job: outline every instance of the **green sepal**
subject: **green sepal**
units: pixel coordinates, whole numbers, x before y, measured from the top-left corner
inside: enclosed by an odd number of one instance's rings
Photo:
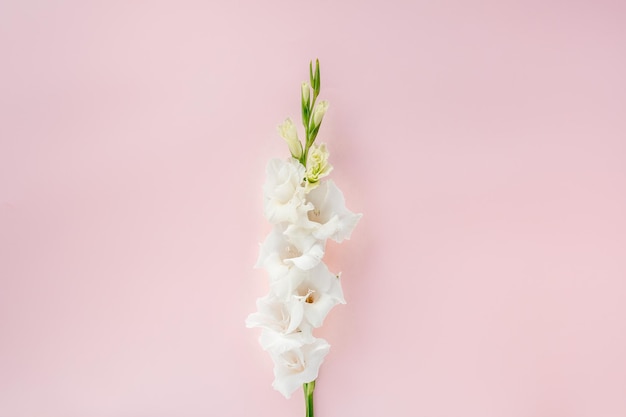
[[[314,80],[315,80],[315,84],[314,90],[317,96],[318,94],[319,96],[321,82],[320,81],[320,74],[319,61],[320,60],[316,59],[316,66]]]
[[[313,144],[315,140],[321,125],[321,122],[318,126],[312,127],[309,132],[309,135],[307,143],[309,146]]]
[[[307,104],[306,106],[304,101],[302,101],[302,119],[305,129],[308,129],[309,111],[308,105]]]
[[[301,97],[302,118],[305,128],[308,128],[307,124],[310,116],[310,96],[308,100],[305,100],[304,95],[303,93]]]

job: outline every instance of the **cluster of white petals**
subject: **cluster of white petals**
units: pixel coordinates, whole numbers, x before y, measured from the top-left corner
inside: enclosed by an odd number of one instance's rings
[[[327,163],[328,153],[323,145],[316,149],[315,162],[311,161],[314,169],[307,170],[297,159],[291,158],[287,160],[273,159],[268,164],[266,181],[264,186],[265,216],[274,227],[261,246],[257,266],[266,270],[270,281],[269,294],[257,300],[257,311],[246,319],[246,326],[261,328],[260,344],[270,355],[274,362],[274,388],[289,398],[293,392],[304,384],[316,380],[319,368],[331,346],[323,339],[314,337],[313,329],[320,327],[330,310],[336,305],[345,303],[339,275],[331,273],[323,261],[327,238],[340,242],[349,238],[361,215],[350,212],[345,206],[343,194],[331,180],[319,180],[332,169]]]

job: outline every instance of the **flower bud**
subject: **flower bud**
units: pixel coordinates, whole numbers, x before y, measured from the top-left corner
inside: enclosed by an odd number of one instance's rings
[[[291,119],[287,118],[282,124],[278,126],[279,133],[286,142],[293,157],[299,159],[302,155],[303,151],[301,143],[297,136],[297,130]]]
[[[301,87],[302,91],[302,98],[303,102],[308,104],[310,99],[310,84],[307,82],[303,82]]]
[[[320,125],[323,118],[327,110],[329,105],[328,101],[323,101],[317,102],[313,111],[313,124],[316,128]]]

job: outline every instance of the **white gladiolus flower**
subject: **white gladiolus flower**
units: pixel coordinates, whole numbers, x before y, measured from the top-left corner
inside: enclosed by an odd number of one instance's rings
[[[257,312],[249,315],[246,321],[246,327],[251,328],[256,327],[264,329],[259,339],[261,345],[263,349],[277,353],[281,353],[288,350],[293,349],[314,341],[311,331],[311,326],[306,322],[302,322],[304,312],[301,306],[302,303],[296,299],[285,302],[277,298],[274,294],[270,293],[264,297],[257,300]]]
[[[274,371],[275,379],[272,386],[288,398],[305,383],[313,381],[317,378],[320,366],[329,350],[331,346],[323,339],[317,339],[312,343],[303,345],[299,348],[289,350],[279,353],[274,353],[270,351],[274,364]]]
[[[297,130],[290,118],[287,118],[282,124],[277,127],[281,136],[287,143],[289,149],[291,153],[294,158],[298,159],[302,156],[303,150],[302,145],[297,135]]]
[[[294,290],[294,288],[304,280],[304,271],[303,271],[291,264],[285,264],[281,258],[279,253],[272,253],[263,260],[262,268],[266,269],[269,275],[271,292],[281,299],[283,300],[287,300]]]
[[[293,233],[289,236],[285,235],[284,229],[277,225],[270,233],[264,242],[261,246],[257,267],[262,267],[270,271],[270,275],[286,275],[289,271],[289,266],[294,266],[302,270],[307,270],[316,266],[320,261],[324,254],[324,242],[321,242],[310,234],[304,233],[297,234]]]
[[[310,207],[305,205],[304,194],[305,190],[301,183],[305,173],[304,167],[297,161],[293,159],[286,161],[278,159],[273,159],[268,163],[267,170],[267,177],[264,185],[265,203],[265,214],[270,223],[275,224],[283,222],[296,222]]]
[[[314,229],[312,235],[318,239],[323,240],[330,238],[338,242],[348,239],[362,215],[353,213],[346,208],[343,194],[333,181],[329,180],[320,184],[320,186],[310,191],[307,196],[307,202],[313,204],[313,209],[307,212],[308,226]],[[288,229],[287,233],[291,233]]]
[[[302,322],[303,316],[303,312],[296,302],[285,302],[279,299],[274,295],[270,293],[264,297],[258,299],[256,304],[258,311],[249,315],[246,321],[247,328],[258,327],[272,331],[284,335],[294,332]]]
[[[261,246],[260,254],[256,266],[264,268],[268,272],[270,281],[270,289],[275,295],[284,301],[288,301],[299,284],[306,279],[307,271],[320,263],[320,260],[323,255],[323,248],[322,243],[313,238],[310,234],[304,236],[316,244],[312,246],[312,254],[308,254],[302,255],[298,250],[287,238],[282,229],[277,226],[267,237],[265,241]],[[290,256],[297,256],[297,258],[290,258]]]
[[[288,248],[289,251],[293,251],[294,256],[283,260],[287,263],[291,263],[298,268],[302,270],[307,270],[316,266],[321,260],[325,252],[324,243],[326,242],[321,242],[313,236],[300,235],[297,239],[290,239],[292,244]]]
[[[292,314],[301,317],[298,307],[302,309],[302,316],[305,321],[315,328],[320,327],[330,310],[337,304],[345,304],[345,301],[342,290],[339,277],[331,273],[323,262],[314,268],[308,271],[305,277],[295,289],[291,300],[296,300],[300,303],[293,307]]]
[[[325,100],[316,103],[314,108],[313,111],[313,123],[315,127],[319,126],[329,106],[329,102]]]

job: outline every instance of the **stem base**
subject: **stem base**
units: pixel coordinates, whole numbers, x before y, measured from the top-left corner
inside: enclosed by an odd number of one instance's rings
[[[306,417],[314,417],[314,410],[313,395],[315,387],[315,380],[310,382],[303,384],[303,388],[305,397],[306,413]]]

